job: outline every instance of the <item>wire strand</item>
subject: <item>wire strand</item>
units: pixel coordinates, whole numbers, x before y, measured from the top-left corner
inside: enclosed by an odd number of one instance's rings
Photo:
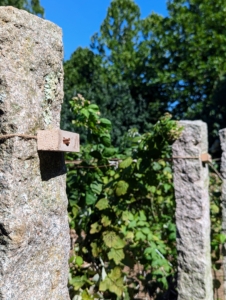
[[[218,173],[218,171],[211,162],[208,162],[209,165],[212,169],[218,176],[223,182],[224,180],[224,179],[220,173],[219,171]]]
[[[105,168],[111,166],[115,167],[115,165],[113,164],[102,165],[96,166],[80,166],[79,164],[83,162],[80,160],[78,161],[65,161],[66,164],[73,164],[78,165],[74,168],[85,168],[89,169],[100,168]],[[9,134],[5,135],[1,135],[0,137],[0,140],[15,137],[20,137],[26,139],[36,139],[37,141],[37,136],[32,135],[18,134]],[[175,156],[171,158],[161,158],[157,160],[173,161],[173,159],[197,159],[201,158],[197,156],[193,157],[185,157]],[[224,178],[222,176],[214,166],[211,162],[207,162],[208,164],[223,182]],[[216,158],[218,159],[214,159],[215,161],[220,160],[220,158]]]
[[[116,167],[115,166],[114,164],[101,165],[93,166],[81,166],[78,164],[80,164],[84,161],[80,160],[76,161],[77,160],[71,161],[66,160],[65,163],[68,164],[73,164],[78,166],[74,166],[74,168],[94,169],[97,168]],[[165,158],[160,158],[159,160],[173,161],[173,159],[198,159],[201,157],[181,157],[177,156],[179,157]],[[210,161],[206,162],[221,180],[223,181],[224,179],[220,173],[214,166]],[[218,160],[220,160],[219,158]]]
[[[5,139],[15,137],[19,137],[27,139],[36,139],[37,141],[37,136],[30,135],[20,134],[9,134],[5,135],[1,135],[0,137],[0,141],[2,139]]]

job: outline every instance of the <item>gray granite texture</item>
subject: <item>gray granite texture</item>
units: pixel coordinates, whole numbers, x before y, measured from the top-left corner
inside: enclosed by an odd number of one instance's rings
[[[174,180],[176,203],[177,248],[178,254],[178,300],[213,300],[210,247],[210,208],[208,190],[209,181],[208,172],[208,165],[201,162],[200,155],[208,152],[207,135],[207,125],[201,121],[181,121],[180,124],[184,128],[181,137],[173,144],[173,157],[185,157],[174,159]]]
[[[37,152],[37,140],[14,137],[0,141],[0,300],[64,300],[69,299],[67,286],[68,272],[69,240],[69,231],[67,213],[67,198],[65,190],[65,178],[66,170],[62,153],[50,152]],[[38,129],[46,129],[59,128],[61,107],[63,96],[63,69],[62,64],[63,54],[61,29],[56,25],[21,10],[10,7],[0,7],[0,135],[15,133],[31,135],[36,135]]]

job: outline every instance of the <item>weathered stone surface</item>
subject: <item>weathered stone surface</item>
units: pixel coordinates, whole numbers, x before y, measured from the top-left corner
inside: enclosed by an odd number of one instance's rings
[[[58,129],[53,129],[49,130],[38,130],[37,135],[37,142],[38,150],[49,151],[70,152],[79,152],[80,148],[79,134],[71,132]]]
[[[220,141],[222,151],[221,164],[221,173],[223,178],[222,191],[221,199],[222,201],[222,225],[223,233],[226,234],[226,129],[223,129],[219,131]],[[223,263],[224,283],[224,288],[225,298],[223,299],[226,299],[226,275],[225,277],[226,271],[226,242],[223,246]]]
[[[38,153],[36,141],[16,137],[0,141],[0,282],[0,299],[11,300],[44,300],[69,299],[67,287],[69,243],[69,232],[67,214],[67,199],[65,189],[65,175],[66,171],[63,157],[61,153],[52,152]],[[63,98],[62,37],[61,29],[54,24],[23,11],[10,7],[0,7],[0,134],[17,133],[36,135],[38,129],[45,130],[59,127],[61,103]]]
[[[178,300],[199,300],[203,299],[208,300],[213,299],[210,249],[210,209],[208,191],[209,180],[208,179],[208,165],[202,163],[200,156],[208,151],[207,136],[207,129],[206,124],[200,121],[181,121],[180,123],[184,128],[182,135],[173,145],[173,157],[195,157],[193,158],[186,158],[174,159],[174,180],[176,203],[177,248],[178,254]]]

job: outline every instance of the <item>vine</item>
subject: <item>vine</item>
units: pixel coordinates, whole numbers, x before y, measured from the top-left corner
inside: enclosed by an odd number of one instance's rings
[[[70,291],[72,299],[132,299],[141,287],[147,291],[158,294],[168,286],[169,280],[175,272],[176,262],[176,249],[175,244],[176,232],[174,216],[175,206],[172,179],[172,170],[170,164],[167,160],[171,157],[171,144],[178,136],[181,130],[168,114],[161,118],[153,128],[152,132],[141,135],[134,129],[126,133],[120,148],[112,147],[110,134],[111,126],[110,121],[101,117],[98,106],[87,101],[80,94],[70,102],[77,119],[73,121],[76,126],[86,128],[88,140],[87,144],[81,147],[81,153],[67,155],[67,160],[80,160],[79,168],[74,164],[69,166],[67,185],[69,200],[69,214],[71,230],[75,238],[70,260]],[[139,267],[139,274],[133,272]]]

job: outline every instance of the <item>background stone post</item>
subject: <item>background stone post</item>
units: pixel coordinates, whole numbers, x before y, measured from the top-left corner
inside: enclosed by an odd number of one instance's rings
[[[207,128],[206,124],[200,121],[181,121],[180,125],[184,127],[182,134],[178,140],[173,144],[173,157],[184,157],[174,159],[174,180],[176,203],[177,248],[178,254],[178,300],[199,300],[203,299],[208,300],[213,299],[212,277],[211,270],[210,241],[210,208],[208,190],[209,181],[207,164],[203,164],[200,157],[202,153],[208,153],[207,134]]]
[[[222,188],[222,194],[221,198],[222,202],[222,230],[225,235],[226,233],[226,129],[223,129],[219,131],[220,140],[222,152],[221,163],[221,174],[223,179]],[[223,265],[224,283],[224,299],[226,299],[226,242],[223,246],[223,252],[222,250],[223,258]]]
[[[67,213],[67,198],[65,190],[65,167],[63,154],[58,152],[37,152],[37,140],[14,137],[0,141],[0,299],[14,300],[64,300],[69,299],[67,286],[68,272],[69,238],[69,231]],[[16,133],[31,135],[37,135],[37,130],[59,128],[61,104],[63,97],[63,71],[62,64],[63,54],[61,29],[54,24],[23,11],[10,7],[0,7],[0,135]]]

